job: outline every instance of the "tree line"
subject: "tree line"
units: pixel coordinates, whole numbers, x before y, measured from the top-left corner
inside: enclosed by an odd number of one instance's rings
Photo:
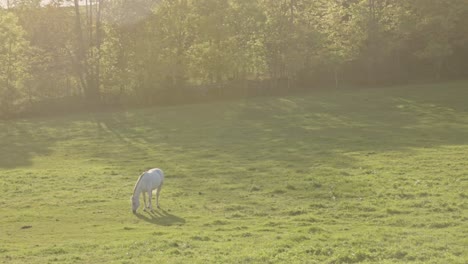
[[[88,106],[130,104],[149,105],[257,95],[296,90],[355,85],[376,85],[399,84],[415,81],[433,81],[466,78],[468,73],[468,0],[188,0],[53,0],[45,2],[40,0],[9,0],[0,7],[0,115],[7,116],[20,112],[33,111],[62,103],[62,108],[69,109],[84,104]]]

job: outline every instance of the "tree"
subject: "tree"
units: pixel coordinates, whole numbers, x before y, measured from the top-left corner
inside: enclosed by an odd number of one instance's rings
[[[108,103],[114,103],[121,102],[125,100],[129,101],[130,97],[138,97],[139,101],[150,100],[149,95],[152,89],[158,86],[156,80],[159,74],[155,73],[154,69],[159,63],[154,58],[159,52],[154,46],[159,40],[154,35],[154,19],[152,10],[156,1],[146,0],[116,0],[114,1],[106,1],[105,8],[102,9],[101,20],[101,30],[102,34],[100,48],[99,65],[100,95],[103,100]]]
[[[101,0],[86,2],[85,6],[86,16],[82,20],[81,10],[82,8],[78,0],[74,0],[76,49],[74,53],[69,52],[75,66],[77,74],[84,92],[86,100],[91,104],[97,105],[101,101],[100,86],[100,71],[101,55],[102,33],[102,11],[103,1]]]
[[[323,1],[320,5],[316,5],[314,26],[319,33],[321,38],[320,45],[317,51],[317,56],[321,59],[322,63],[330,67],[333,74],[334,83],[337,89],[340,81],[339,73],[344,64],[350,62],[359,56],[365,39],[365,33],[359,22],[359,16],[354,5],[345,4],[341,1]]]
[[[158,4],[154,10],[153,24],[149,27],[155,27],[153,30],[153,41],[152,48],[155,48],[159,54],[154,54],[152,63],[157,63],[162,65],[159,69],[161,84],[167,88],[171,89],[175,93],[182,95],[182,90],[186,83],[188,63],[187,60],[187,53],[193,41],[193,7],[190,1],[182,0],[171,1],[165,0]]]
[[[264,38],[263,42],[266,50],[266,59],[269,70],[269,77],[276,82],[276,86],[280,86],[284,85],[289,89],[292,85],[292,81],[298,80],[298,74],[306,69],[313,56],[316,38],[316,32],[314,29],[309,7],[313,4],[313,1],[307,0],[284,0],[280,1],[266,0],[262,0],[262,7],[265,11],[267,18],[264,33]],[[287,81],[283,84],[279,81]]]
[[[247,1],[243,0],[235,1],[218,1],[206,0],[197,2],[194,6],[194,12],[196,12],[194,41],[189,50],[190,68],[190,74],[201,83],[218,84],[218,88],[222,86],[221,84],[230,81],[239,82],[247,79],[252,76],[257,76],[263,74],[265,66],[264,61],[264,51],[261,36],[263,28],[261,23],[264,21],[264,17],[258,5],[258,1]],[[223,91],[218,89],[220,93]]]
[[[26,61],[29,45],[28,41],[25,38],[25,32],[18,24],[18,18],[11,12],[0,10],[0,94],[0,112],[6,115],[11,115],[16,109],[14,109],[21,101],[24,90],[24,85],[29,77],[29,66],[27,60]]]
[[[434,62],[433,74],[436,80],[440,80],[443,66],[454,52],[454,48],[457,41],[464,41],[462,37],[461,40],[458,36],[460,29],[457,30],[457,24],[462,18],[468,8],[468,2],[465,0],[454,0],[449,2],[441,0],[416,0],[411,2],[412,11],[415,19],[414,23],[416,36],[420,36],[419,40],[421,44],[420,49],[415,51],[415,55],[424,60],[430,60]]]
[[[91,104],[135,100],[140,103],[164,102],[170,100],[187,101],[200,94],[215,91],[212,96],[227,96],[244,93],[244,89],[257,85],[261,88],[277,88],[288,91],[300,87],[311,87],[325,84],[338,86],[344,83],[374,84],[397,83],[417,79],[423,80],[468,77],[468,0],[193,0],[66,0],[54,0],[46,4],[38,0],[8,0],[8,9],[1,9],[0,54],[0,86],[2,111],[12,111],[21,102],[32,102],[78,95]]]
[[[26,85],[28,94],[28,99],[31,101],[49,98],[58,98],[75,94],[80,94],[81,92],[73,77],[73,71],[71,62],[67,52],[72,43],[72,33],[71,29],[73,24],[71,9],[62,7],[54,4],[38,7],[38,1],[20,0],[16,0],[15,5],[14,12],[19,19],[19,23],[26,33],[26,37],[30,43],[31,47],[29,55],[29,59],[31,67],[31,81]]]

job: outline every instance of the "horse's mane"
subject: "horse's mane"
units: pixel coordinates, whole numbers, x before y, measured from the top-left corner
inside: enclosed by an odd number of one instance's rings
[[[133,194],[134,197],[135,193],[136,189],[142,178],[145,174],[147,172],[143,172],[139,177],[134,187]]]

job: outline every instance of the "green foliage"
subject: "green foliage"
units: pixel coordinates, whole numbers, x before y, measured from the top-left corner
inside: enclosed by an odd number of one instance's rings
[[[361,17],[356,7],[346,7],[341,3],[333,1],[325,1],[321,9],[318,9],[318,21],[314,21],[317,29],[324,37],[319,55],[323,56],[323,62],[335,65],[340,65],[354,59],[359,55],[359,51],[362,47],[365,39],[365,29],[360,26],[362,26]]]
[[[77,115],[65,118],[27,119],[0,123],[0,227],[0,262],[13,263],[113,263],[142,263],[156,261],[165,263],[465,263],[467,258],[467,184],[466,161],[468,130],[467,82],[434,85],[404,86],[385,89],[362,89],[350,91],[316,92],[299,96],[260,98],[224,103],[151,108],[121,112]],[[129,199],[138,176],[145,169],[158,166],[165,170],[167,178],[161,194],[161,211],[132,215]]]
[[[77,95],[95,103],[113,103],[132,102],[149,104],[200,99],[233,95],[265,94],[281,90],[288,92],[294,89],[333,85],[406,83],[411,81],[466,78],[467,45],[468,2],[464,0],[445,1],[441,0],[393,0],[389,1],[363,0],[344,1],[336,0],[171,0],[153,1],[149,0],[97,2],[93,5],[61,6],[59,1],[41,7],[38,0],[26,1],[20,0],[8,12],[20,18],[16,23],[24,31],[15,46],[29,46],[30,69],[26,71],[24,66],[13,68],[30,73],[30,80],[14,84],[26,93],[16,93],[17,100],[40,101]]]
[[[15,111],[14,107],[16,107],[23,97],[24,91],[24,86],[29,76],[29,66],[27,60],[26,60],[28,52],[29,44],[25,37],[25,32],[18,23],[18,19],[13,13],[0,10],[0,115],[7,115],[12,113]]]

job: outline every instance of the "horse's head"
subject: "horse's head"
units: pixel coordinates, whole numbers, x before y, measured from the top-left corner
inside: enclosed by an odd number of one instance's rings
[[[132,209],[133,213],[136,213],[136,211],[138,208],[140,204],[139,197],[137,196],[133,196],[131,197],[132,205]]]

